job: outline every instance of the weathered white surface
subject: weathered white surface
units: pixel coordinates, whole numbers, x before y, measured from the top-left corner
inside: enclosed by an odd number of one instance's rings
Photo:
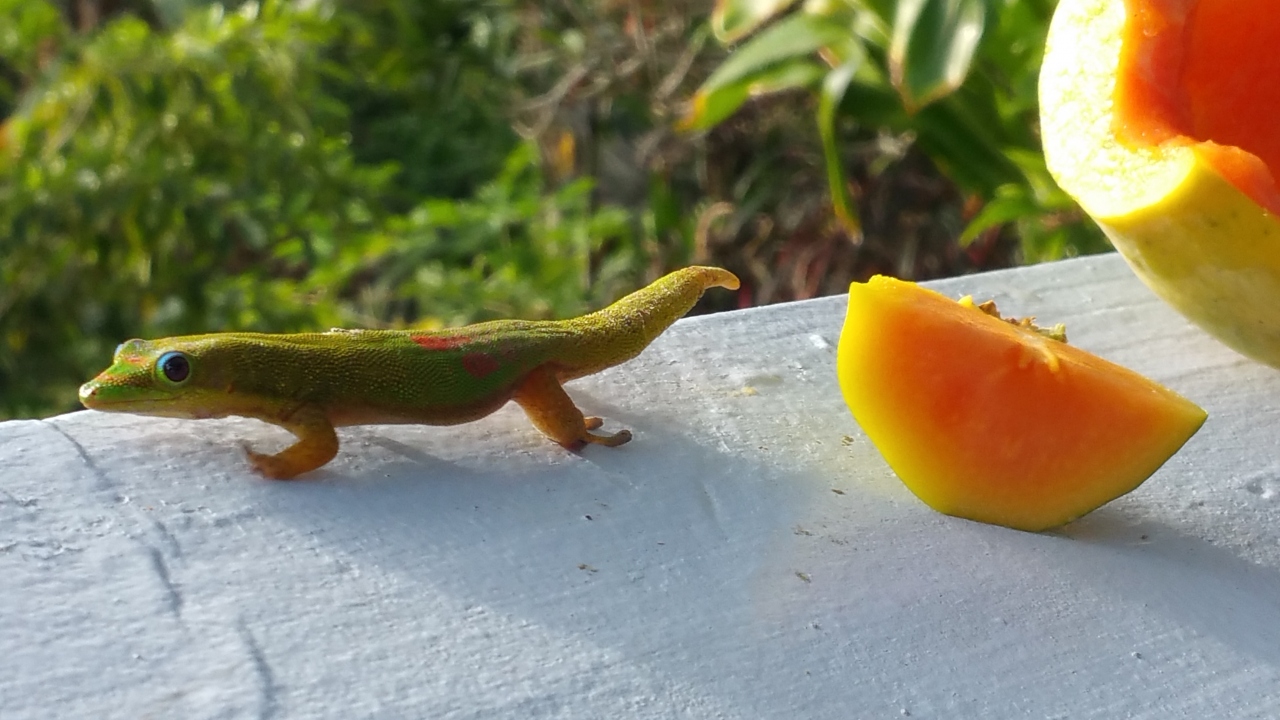
[[[1068,323],[1073,342],[1170,385],[1209,409],[1211,419],[1187,447],[1139,490],[1057,533],[1033,535],[940,516],[922,505],[895,479],[853,422],[839,397],[832,365],[845,299],[834,298],[683,321],[636,361],[571,387],[582,406],[636,432],[631,445],[570,455],[538,436],[515,407],[475,424],[453,428],[375,427],[346,430],[341,456],[308,482],[274,483],[248,475],[236,441],[280,447],[284,433],[253,421],[187,422],[85,413],[0,425],[0,716],[7,718],[833,718],[1192,718],[1280,717],[1280,373],[1240,359],[1160,305],[1113,255],[937,283],[945,293],[995,296],[1004,311]]]

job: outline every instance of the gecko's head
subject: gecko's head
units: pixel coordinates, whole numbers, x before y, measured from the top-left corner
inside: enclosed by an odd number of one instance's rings
[[[208,344],[197,337],[147,341],[135,339],[121,344],[116,350],[112,365],[80,388],[79,397],[85,407],[97,410],[174,417],[207,417],[199,408],[208,407],[199,401],[203,395],[212,391],[215,379],[204,352]]]

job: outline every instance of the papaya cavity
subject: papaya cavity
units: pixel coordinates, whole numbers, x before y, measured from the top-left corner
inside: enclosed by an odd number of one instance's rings
[[[1126,16],[1115,88],[1115,132],[1118,139],[1131,147],[1189,144],[1203,161],[1248,197],[1271,213],[1280,215],[1280,194],[1274,170],[1280,169],[1280,134],[1275,131],[1280,105],[1280,72],[1276,71],[1275,56],[1280,47],[1280,22],[1271,19],[1277,11],[1273,0],[1124,0]]]

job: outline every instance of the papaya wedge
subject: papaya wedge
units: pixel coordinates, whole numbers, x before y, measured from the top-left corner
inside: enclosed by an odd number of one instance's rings
[[[975,304],[970,297],[957,301],[912,283],[879,276],[850,287],[848,309],[837,352],[839,386],[855,419],[905,485],[930,507],[947,514],[1028,531],[1040,531],[1064,524],[1136,488],[1181,447],[1203,424],[1207,414],[1191,401],[1137,373],[1065,343],[1065,329],[1043,330],[1029,321],[1004,320],[991,303]]]

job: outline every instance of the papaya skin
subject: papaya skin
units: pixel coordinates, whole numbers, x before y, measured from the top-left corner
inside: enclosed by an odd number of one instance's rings
[[[1253,105],[1279,110],[1280,82],[1273,80],[1273,62],[1259,75],[1255,55],[1280,42],[1280,21],[1274,12],[1249,12],[1262,6],[1249,2],[1236,12],[1218,0],[1062,0],[1051,23],[1040,81],[1042,135],[1047,163],[1056,180],[1098,224],[1140,279],[1164,301],[1225,344],[1252,359],[1280,368],[1280,191],[1264,158],[1280,162],[1280,145],[1272,125],[1253,127],[1274,114],[1259,113]],[[1234,27],[1215,28],[1209,24],[1243,16],[1264,31],[1243,41]],[[1240,73],[1219,63],[1241,64]]]
[[[946,514],[1027,531],[1041,531],[1067,523],[1140,486],[1202,426],[1207,414],[1192,402],[1134,372],[1058,340],[1029,323],[1003,320],[988,307],[966,298],[958,302],[915,284],[879,276],[850,286],[849,305],[836,359],[841,390],[856,421],[905,485],[931,508]]]

